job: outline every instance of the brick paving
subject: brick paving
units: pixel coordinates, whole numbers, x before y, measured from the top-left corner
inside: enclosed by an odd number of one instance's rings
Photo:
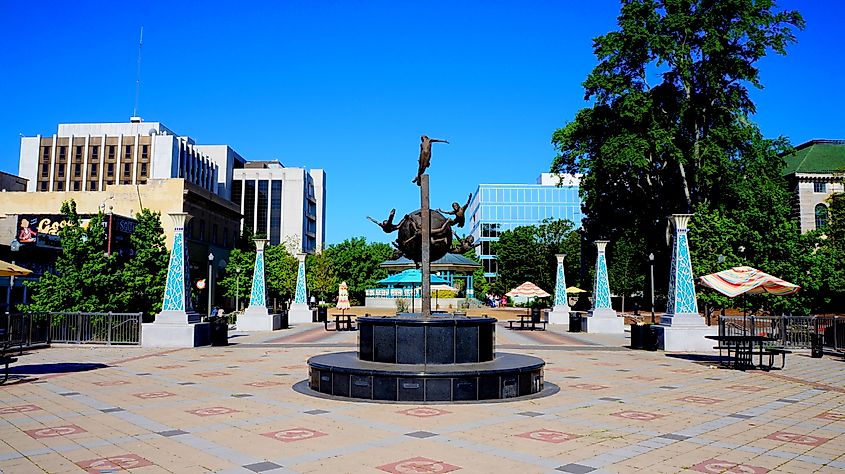
[[[806,354],[790,354],[785,370],[768,372],[717,369],[711,358],[627,350],[624,337],[565,333],[552,326],[545,334],[497,328],[497,349],[539,356],[548,362],[545,379],[561,389],[551,396],[515,402],[423,405],[346,402],[308,396],[293,390],[292,385],[307,379],[307,357],[355,347],[356,332],[324,332],[316,323],[274,333],[232,334],[231,346],[168,350],[127,347],[55,347],[26,354],[14,365],[11,381],[0,387],[0,471],[5,473],[128,472],[306,473],[310,472],[435,473],[580,473],[641,472],[766,473],[845,472],[845,363],[841,356],[812,359]]]

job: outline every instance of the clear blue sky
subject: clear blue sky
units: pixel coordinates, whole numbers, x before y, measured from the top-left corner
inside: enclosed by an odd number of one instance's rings
[[[495,1],[435,2],[314,0],[270,2],[192,2],[188,5],[165,2],[5,2],[0,21],[0,94],[0,171],[18,172],[19,135],[53,134],[58,123],[127,121],[134,104],[137,44],[140,25],[145,26],[139,115],[148,121],[160,121],[178,133],[194,137],[201,144],[228,144],[250,160],[278,159],[287,166],[322,168],[327,172],[327,244],[362,234],[370,240],[390,240],[364,216],[383,218],[393,206],[400,216],[419,207],[418,188],[409,182],[415,174],[420,134],[451,140],[451,145],[435,144],[431,169],[432,207],[447,207],[452,200],[463,202],[479,183],[533,183],[540,172],[547,171],[554,155],[549,136],[585,105],[581,83],[595,64],[591,38],[614,29],[620,3],[611,0],[510,2]],[[755,118],[767,136],[786,135],[796,144],[814,138],[845,138],[845,2],[789,1],[780,6],[800,9],[808,23],[787,57],[771,56],[760,63],[765,90],[753,92],[759,111]]]

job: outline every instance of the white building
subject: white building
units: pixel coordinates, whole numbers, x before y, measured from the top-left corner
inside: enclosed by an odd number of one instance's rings
[[[325,240],[325,172],[321,169],[286,168],[277,161],[246,162],[243,168],[234,170],[232,186],[232,200],[240,205],[244,215],[241,230],[248,229],[257,234],[264,234],[270,240],[270,244],[291,243],[305,252],[322,251]]]

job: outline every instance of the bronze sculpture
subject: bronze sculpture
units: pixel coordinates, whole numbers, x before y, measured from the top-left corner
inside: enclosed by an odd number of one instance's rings
[[[411,181],[419,186],[420,184],[420,178],[428,167],[430,166],[431,154],[431,144],[435,142],[450,143],[446,140],[436,139],[431,139],[426,135],[422,135],[421,139],[419,161],[417,176]]]
[[[441,209],[437,211],[445,214],[454,215],[455,217],[449,220],[450,225],[459,227],[463,227],[465,223],[465,212],[467,208],[470,203],[472,196],[471,192],[465,205],[461,207],[457,202],[452,202],[452,211],[445,211]]]
[[[367,216],[368,219],[374,223],[380,226],[385,233],[390,233],[395,231],[399,229],[401,225],[402,221],[397,224],[393,224],[393,220],[395,215],[395,208],[390,211],[388,218],[380,223],[371,217]]]

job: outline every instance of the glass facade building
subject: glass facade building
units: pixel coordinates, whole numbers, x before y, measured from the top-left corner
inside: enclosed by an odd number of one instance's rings
[[[576,228],[580,228],[582,219],[581,202],[579,195],[579,177],[567,175],[559,176],[543,172],[535,184],[479,184],[467,211],[468,215],[467,221],[471,235],[482,244],[475,249],[482,262],[485,277],[490,281],[498,276],[497,256],[493,253],[491,243],[496,241],[502,232],[521,226],[535,225],[546,219],[565,219],[573,222]]]

